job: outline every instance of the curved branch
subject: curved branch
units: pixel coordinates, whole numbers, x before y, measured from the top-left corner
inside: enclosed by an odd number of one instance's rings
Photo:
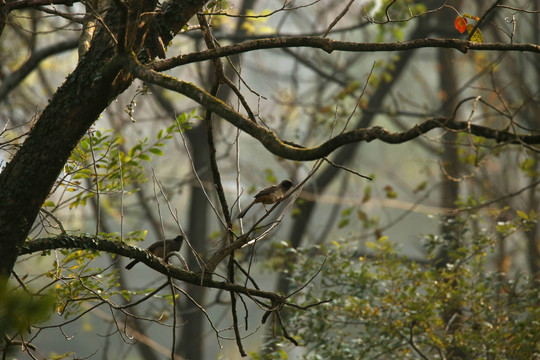
[[[68,50],[75,49],[78,44],[78,38],[74,38],[63,41],[33,52],[29,59],[15,71],[5,78],[3,80],[0,86],[0,102],[6,97],[8,93],[20,83],[29,74],[40,64],[40,62],[48,57]]]
[[[452,48],[466,54],[469,50],[498,51],[519,51],[540,53],[540,45],[524,43],[476,43],[464,40],[454,39],[417,39],[401,42],[391,42],[373,43],[338,41],[316,36],[295,36],[283,38],[267,38],[252,40],[208,50],[181,55],[154,63],[153,70],[162,71],[186,64],[258,50],[266,49],[307,47],[321,49],[328,53],[335,51],[360,52],[384,52],[412,50],[422,48]]]
[[[257,297],[264,298],[279,303],[285,303],[286,297],[271,292],[250,288],[227,282],[215,281],[208,276],[203,277],[199,274],[183,270],[175,266],[167,265],[159,258],[154,256],[142,249],[128,245],[124,242],[105,240],[88,235],[75,236],[59,235],[60,236],[49,238],[45,238],[27,242],[20,248],[19,255],[31,254],[37,252],[58,249],[80,249],[104,251],[136,259],[144,263],[151,268],[163,274],[171,277],[194,285],[225,290],[243,294],[253,297]]]
[[[230,123],[255,138],[268,150],[275,155],[291,160],[302,161],[310,161],[324,158],[338,148],[347,144],[364,141],[369,142],[377,139],[387,143],[396,144],[407,142],[437,128],[441,128],[459,132],[467,132],[471,134],[494,140],[498,143],[531,144],[540,144],[540,135],[515,134],[505,130],[500,130],[480,125],[471,124],[466,121],[456,121],[451,118],[439,117],[429,119],[405,131],[392,133],[382,127],[378,126],[357,129],[342,133],[315,147],[307,148],[292,145],[278,138],[275,133],[254,123],[231,107],[195,85],[151,70],[139,64],[133,56],[128,59],[130,71],[137,77],[144,81],[155,84],[187,96],[207,109],[217,114]]]

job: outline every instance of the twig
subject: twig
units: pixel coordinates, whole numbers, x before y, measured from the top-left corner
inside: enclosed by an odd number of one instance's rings
[[[280,313],[279,312],[275,312],[276,316],[277,316],[278,322],[283,332],[283,336],[290,341],[295,345],[298,346],[299,344],[293,337],[289,335],[287,331],[283,321]]]
[[[122,164],[120,154],[120,148],[119,146],[117,150],[118,154],[118,162],[120,177],[121,194],[120,199],[120,241],[123,241],[123,237],[124,215],[124,181],[122,171]],[[99,216],[99,211],[98,213],[98,218]]]
[[[484,13],[480,19],[476,23],[473,28],[469,33],[466,39],[468,41],[470,41],[472,37],[480,26],[485,20],[491,11],[495,9],[502,0],[496,0]]]
[[[390,7],[396,2],[396,0],[392,0],[387,6],[385,9],[385,15],[387,19],[388,23],[389,22],[391,21],[390,17],[389,12]]]
[[[221,210],[223,213],[229,230],[232,226],[232,222],[230,213],[221,179],[221,175],[218,166],[216,158],[216,149],[213,136],[213,131],[212,112],[208,110],[205,116],[205,121],[209,156],[210,166],[213,179],[213,183],[221,205]],[[210,93],[214,96],[216,95],[219,88],[219,82],[216,80]]]
[[[173,322],[172,333],[171,354],[171,359],[175,359],[175,354],[176,336],[177,308],[175,292],[175,288],[171,277],[169,275],[168,278],[168,282],[170,286],[171,290],[173,309]]]
[[[327,300],[322,300],[308,305],[302,306],[295,304],[287,302],[286,305],[289,306],[303,310],[306,310],[312,307],[313,307],[326,303],[332,302],[334,300],[332,299],[325,299]]]
[[[269,17],[279,12],[286,11],[295,10],[308,7],[314,5],[322,0],[315,0],[310,3],[303,5],[296,6],[292,7],[287,7],[292,1],[285,1],[283,6],[281,8],[272,11],[266,14],[252,15],[234,14],[230,14],[226,12],[214,12],[206,13],[206,15],[220,15],[235,18],[264,18]]]
[[[92,164],[94,172],[95,177],[96,195],[96,230],[95,235],[97,236],[99,233],[100,224],[101,216],[100,198],[99,179],[99,174],[97,168],[97,161],[95,157],[95,154],[93,146],[93,135],[91,131],[88,131],[90,152],[92,157]]]
[[[356,171],[346,167],[342,165],[337,164],[332,161],[326,157],[324,157],[324,160],[334,167],[344,170],[362,178],[372,181],[374,179],[366,175],[360,174],[360,173]]]
[[[260,289],[260,288],[255,281],[247,271],[243,269],[243,267],[235,260],[234,259],[235,264],[246,277],[247,278],[246,280],[245,287],[247,284],[247,280],[251,281],[251,282],[256,289]]]
[[[116,309],[119,310],[127,309],[131,307],[135,306],[143,302],[152,297],[169,284],[166,281],[165,283],[159,286],[151,292],[146,295],[140,299],[131,303],[126,304],[118,306]]]
[[[414,322],[409,328],[410,332],[409,337],[409,339],[408,339],[411,346],[420,357],[425,360],[429,360],[429,359],[416,345],[414,341],[413,332]]]
[[[186,296],[193,304],[194,305],[204,314],[213,330],[214,330],[218,343],[218,345],[221,349],[222,345],[220,339],[219,331],[215,326],[206,310],[202,305],[201,305],[192,297],[184,290],[176,285],[174,285],[176,289]]]
[[[474,211],[482,208],[487,207],[495,203],[511,198],[520,194],[523,192],[540,184],[540,180],[530,184],[515,192],[511,193],[490,201],[480,204],[476,206],[459,209],[452,210],[447,214],[451,215],[458,214],[456,213],[467,211]]]
[[[187,144],[186,140],[179,123],[177,119],[176,120],[177,127],[182,140],[183,144],[191,164],[192,170],[209,204],[213,210],[216,216],[220,221],[224,228],[226,229],[227,227],[226,221],[222,218],[217,209],[215,205],[210,198],[206,190],[206,188],[198,174],[194,164],[193,157],[189,148]]]
[[[156,175],[154,170],[152,168],[154,188],[153,186],[155,201],[156,201],[158,216],[160,221],[161,233],[161,239],[165,239],[166,238],[164,229],[163,218],[161,212],[161,208],[158,196],[156,190],[156,183],[160,189],[161,192],[163,197],[164,197],[166,202],[168,201],[164,194],[163,190]]]
[[[217,192],[228,229],[232,229],[232,223],[227,202],[225,196],[220,174],[215,155],[216,151],[213,135],[212,110],[207,109],[205,117],[206,130],[207,134],[207,142],[209,147],[210,165],[214,182],[214,186]],[[230,290],[231,302],[231,311],[233,319],[233,327],[237,346],[242,357],[247,356],[243,346],[238,321],[238,317],[236,305],[236,293]],[[215,69],[215,79],[210,94],[214,97],[216,96],[221,82],[225,82],[225,77],[221,60],[216,58],[213,62]],[[197,14],[198,19],[201,26],[202,33],[208,48],[213,49],[215,48],[206,19],[202,14]],[[235,265],[234,250],[229,254],[228,271],[228,280],[234,284],[234,269]],[[227,230],[227,235],[232,241],[231,232]],[[232,82],[229,82],[231,88],[236,89]],[[255,119],[250,111],[250,115]]]
[[[325,38],[326,38],[329,33],[334,26],[342,19],[349,10],[352,4],[355,0],[350,0],[349,2],[341,12],[331,23],[325,32],[322,37]]]
[[[304,284],[300,287],[291,293],[286,297],[287,299],[291,297],[296,294],[302,290],[313,281],[316,276],[321,272],[325,263],[327,259],[327,257],[325,257],[319,268],[315,274]]]
[[[42,212],[53,219],[57,224],[59,226],[60,230],[64,235],[67,234],[67,233],[60,219],[57,218],[53,213],[42,207],[41,209],[40,207],[40,212]]]
[[[354,107],[347,119],[345,124],[341,132],[343,134],[346,130],[348,125],[352,119],[353,116],[357,110],[364,95],[367,87],[369,83],[369,79],[370,79],[373,73],[376,63],[377,62],[374,62],[368,74],[360,95],[359,95]]]
[[[228,85],[233,91],[240,101],[242,105],[248,114],[248,116],[252,121],[256,123],[256,120],[254,114],[242,93],[240,91],[235,85],[225,74],[221,60],[222,59],[216,58],[212,60],[215,68],[215,72],[216,80],[218,83],[224,83]],[[206,44],[208,49],[216,49],[216,45],[215,40],[210,31],[210,29],[205,16],[201,14],[196,14],[201,27],[201,31]],[[216,96],[218,90],[210,92],[214,96]]]
[[[446,3],[445,3],[439,7],[435,8],[436,9],[427,10],[418,14],[414,15],[409,8],[410,17],[407,18],[397,19],[394,20],[390,18],[389,11],[390,7],[396,2],[396,0],[392,0],[389,4],[385,9],[385,11],[386,21],[376,21],[372,18],[369,17],[369,15],[365,14],[366,16],[367,21],[374,24],[382,24],[400,22],[407,22],[415,18],[436,12],[447,6]],[[365,9],[364,12],[365,13]]]
[[[371,181],[374,180],[370,177],[362,174],[354,170],[348,168],[342,165],[334,163],[334,162],[327,157],[323,157],[322,159],[334,167],[344,170],[353,174]],[[284,140],[283,143],[302,149],[306,148],[303,146],[290,141]]]
[[[240,331],[239,332],[238,318],[236,304],[236,294],[234,291],[230,291],[231,301],[231,309],[233,320],[233,327],[237,346],[242,357],[247,356],[243,347]],[[234,257],[233,253],[229,256],[233,259],[229,263],[229,281],[234,282],[234,265],[233,263]]]

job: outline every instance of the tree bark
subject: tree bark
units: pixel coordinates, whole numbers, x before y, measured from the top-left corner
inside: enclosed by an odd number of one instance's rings
[[[117,2],[113,2],[104,21],[107,25],[107,29],[102,28],[97,32],[89,50],[63,84],[57,91],[39,117],[24,143],[0,174],[0,252],[2,256],[0,263],[0,276],[8,277],[12,270],[18,255],[18,247],[23,244],[36,218],[40,208],[48,195],[73,150],[84,135],[109,104],[132,83],[133,77],[122,69],[119,61],[115,57],[117,50],[111,35],[116,34],[116,40],[122,49],[138,53],[142,47],[148,26],[132,26],[133,23],[122,23],[121,19],[134,12],[155,8],[156,2],[147,0],[136,9],[118,9]],[[184,1],[176,0],[166,4],[173,8],[167,19],[168,34],[172,36],[174,30],[179,31],[205,2],[204,0],[192,0]],[[170,4],[179,3],[176,8]],[[173,14],[175,21],[169,19]]]

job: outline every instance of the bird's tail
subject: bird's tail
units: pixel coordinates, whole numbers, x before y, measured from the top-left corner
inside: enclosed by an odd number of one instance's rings
[[[136,260],[133,260],[133,261],[126,265],[125,268],[129,270],[130,269],[140,261]]]
[[[243,211],[238,214],[237,218],[243,218],[246,214],[249,209],[256,203],[254,202],[253,202],[248,206],[243,210]]]

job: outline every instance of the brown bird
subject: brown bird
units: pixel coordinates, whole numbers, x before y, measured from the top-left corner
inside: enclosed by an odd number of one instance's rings
[[[276,203],[284,197],[287,192],[293,185],[292,181],[285,179],[280,184],[271,186],[264,189],[257,193],[254,197],[255,198],[236,218],[240,218],[244,217],[247,212],[253,205],[257,203],[268,204]]]
[[[169,253],[175,251],[179,251],[182,245],[183,240],[183,236],[179,235],[174,239],[169,239],[164,241],[162,240],[155,242],[149,246],[146,250],[155,256],[163,258]],[[138,260],[134,260],[125,266],[126,269],[130,269],[140,261]]]

